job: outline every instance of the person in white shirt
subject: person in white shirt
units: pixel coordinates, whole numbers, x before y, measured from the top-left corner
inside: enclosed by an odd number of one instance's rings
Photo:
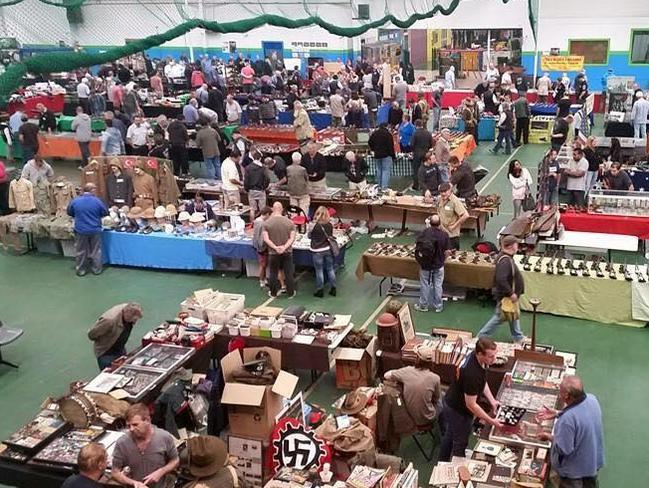
[[[214,111],[213,110],[206,107],[202,107],[198,109],[199,116],[205,118],[209,123],[210,124],[214,124],[218,123],[218,114]]]
[[[240,203],[240,188],[242,185],[239,174],[238,167],[242,154],[236,147],[231,150],[230,156],[223,161],[221,168],[222,187],[224,198],[224,203],[226,208]]]
[[[514,220],[521,214],[523,201],[533,185],[533,181],[529,170],[521,165],[520,161],[515,159],[511,161],[509,165],[508,178],[512,187],[512,195],[514,211]]]
[[[537,92],[539,99],[539,103],[546,103],[548,96],[552,86],[552,82],[548,73],[546,72],[538,79],[537,84]]]
[[[639,98],[633,105],[631,116],[634,128],[634,137],[637,138],[646,139],[647,135],[647,126],[649,114],[649,101],[646,100],[643,92],[640,91],[635,94]]]
[[[584,157],[584,153],[582,148],[577,147],[573,149],[573,158],[568,163],[568,167],[563,171],[567,178],[566,188],[568,192],[569,196],[568,204],[580,207],[584,206],[584,199],[586,188],[587,173],[589,164],[588,160]]]
[[[77,96],[79,101],[79,105],[82,107],[84,112],[88,114],[90,113],[89,108],[89,102],[90,90],[89,83],[88,79],[84,77],[81,81],[77,86]]]
[[[240,122],[242,111],[240,104],[234,99],[233,95],[229,94],[226,99],[226,110],[227,122],[230,124],[234,124],[238,125]]]
[[[448,89],[455,89],[456,85],[455,71],[455,67],[454,66],[450,66],[445,75],[445,88]]]
[[[342,119],[345,113],[344,100],[340,94],[340,90],[338,89],[331,95],[329,100],[331,112],[332,120],[332,127],[340,127],[342,124]]]
[[[133,154],[145,156],[148,152],[147,138],[149,129],[149,125],[142,121],[142,117],[136,116],[133,123],[128,128],[126,136],[127,142],[132,148]]]
[[[501,79],[501,85],[503,85],[503,88],[508,89],[512,84],[512,78],[511,73],[512,73],[511,69],[507,68],[507,70],[502,74]]]
[[[500,74],[498,69],[495,67],[493,63],[489,63],[488,67],[485,73],[483,80],[489,82],[495,82],[498,78]]]

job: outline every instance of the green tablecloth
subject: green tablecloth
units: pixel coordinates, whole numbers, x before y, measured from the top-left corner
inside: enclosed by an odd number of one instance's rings
[[[632,283],[624,280],[622,276],[615,280],[608,278],[608,273],[605,278],[587,277],[564,275],[548,275],[543,267],[543,272],[525,271],[521,270],[525,281],[525,293],[521,298],[521,306],[523,310],[531,311],[530,298],[538,298],[542,301],[537,311],[551,314],[579,318],[609,324],[618,324],[637,327],[644,327],[645,322],[633,320],[632,291]]]
[[[72,132],[72,122],[74,118],[73,116],[66,116],[64,115],[57,118],[57,127],[59,131]],[[102,132],[105,128],[105,123],[103,119],[92,119],[91,128],[93,132]]]

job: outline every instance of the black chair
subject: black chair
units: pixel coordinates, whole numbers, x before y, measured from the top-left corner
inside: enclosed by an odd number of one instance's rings
[[[0,320],[0,363],[14,368],[18,368],[19,366],[13,363],[7,361],[3,359],[1,350],[2,346],[8,345],[16,340],[23,335],[24,331],[21,329],[12,329],[4,327],[4,325]]]

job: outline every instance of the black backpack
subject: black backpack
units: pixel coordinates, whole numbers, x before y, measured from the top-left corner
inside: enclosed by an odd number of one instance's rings
[[[427,238],[419,238],[416,243],[415,252],[415,258],[421,269],[426,270],[430,270],[434,269],[435,256],[437,251],[437,241]]]

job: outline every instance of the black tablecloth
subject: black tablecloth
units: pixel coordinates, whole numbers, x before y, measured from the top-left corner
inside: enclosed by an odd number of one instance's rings
[[[624,122],[620,122],[608,121],[605,125],[605,137],[634,137],[634,130],[632,124]]]

